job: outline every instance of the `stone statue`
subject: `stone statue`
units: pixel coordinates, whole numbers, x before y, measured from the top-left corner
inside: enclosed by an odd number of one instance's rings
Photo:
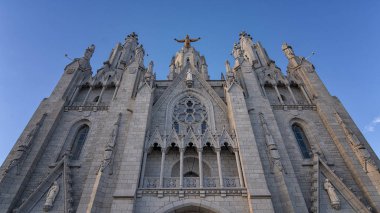
[[[186,77],[187,82],[188,81],[192,81],[193,79],[192,74],[190,69],[188,69]]]
[[[150,61],[148,68],[144,76],[145,81],[149,83],[150,83],[152,77],[153,71],[153,65],[154,67],[153,61]]]
[[[112,156],[115,144],[114,143],[114,138],[116,137],[115,128],[112,132],[111,137],[105,148],[105,151],[103,156],[103,160],[98,171],[103,172],[105,168],[109,165],[110,165],[112,158]]]
[[[187,48],[188,48],[192,45],[190,45],[191,42],[195,42],[201,39],[200,37],[199,37],[195,39],[189,37],[189,35],[186,35],[185,39],[179,40],[175,38],[174,40],[180,43],[184,43],[184,47]]]
[[[237,59],[241,57],[243,57],[243,52],[240,45],[241,44],[235,43],[233,49],[232,54],[235,59]]]
[[[86,60],[90,60],[95,50],[95,45],[93,44],[91,44],[85,51],[84,57],[82,57]]]
[[[259,115],[262,127],[264,131],[267,148],[269,149],[269,154],[272,159],[273,166],[275,166],[280,170],[278,171],[283,171],[284,169],[280,159],[280,155],[276,144],[271,134],[267,124],[262,113],[259,114]]]
[[[53,185],[50,188],[47,194],[46,200],[44,206],[44,211],[48,212],[53,206],[53,204],[58,193],[60,188],[59,189],[59,185],[57,181],[54,181]]]
[[[233,73],[231,68],[230,65],[229,61],[227,59],[225,63],[226,69],[227,82],[231,84],[235,79],[234,73]]]
[[[35,136],[42,125],[43,121],[47,115],[45,112],[42,117],[36,124],[33,128],[27,135],[26,139],[19,145],[15,154],[15,156],[11,162],[5,170],[5,173],[9,172],[10,169],[17,165],[18,166],[20,162],[23,158],[26,152],[28,152],[30,146]]]
[[[326,178],[324,182],[324,188],[327,192],[330,199],[331,206],[335,209],[338,210],[340,209],[340,200],[336,192],[334,187],[328,179]]]
[[[76,60],[79,64],[79,65],[78,69],[84,72],[87,71],[91,71],[92,68],[90,64],[90,60],[95,50],[95,46],[96,45],[92,44],[85,50],[84,56],[81,58],[74,59],[75,62]],[[70,74],[74,72],[76,70],[70,69],[67,71],[69,75]]]
[[[283,43],[282,46],[282,51],[283,51],[285,55],[288,59],[289,60],[295,57],[294,51],[293,50],[291,46],[286,43]]]
[[[228,60],[226,60],[225,64],[226,70],[227,75],[228,73],[232,72],[230,64]]]
[[[121,113],[120,112],[117,120],[114,125],[114,127],[111,134],[110,133],[110,137],[105,147],[104,153],[103,155],[103,159],[99,168],[98,172],[103,172],[105,168],[112,164],[113,155],[114,147],[115,149],[116,140],[118,133],[119,125],[121,117]],[[109,174],[112,174],[112,169],[109,169]]]
[[[143,48],[143,45],[140,44],[136,47],[135,52],[135,59],[139,65],[142,65],[144,56],[145,54],[145,52]]]

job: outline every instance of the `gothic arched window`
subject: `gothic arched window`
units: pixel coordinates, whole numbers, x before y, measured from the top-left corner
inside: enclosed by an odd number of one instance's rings
[[[87,125],[82,125],[79,129],[74,139],[74,140],[71,151],[71,159],[76,160],[78,160],[82,149],[86,140],[88,134],[89,128],[89,126]]]
[[[310,145],[306,136],[304,132],[300,126],[296,124],[293,124],[292,127],[292,129],[296,139],[301,151],[303,158],[310,158]]]

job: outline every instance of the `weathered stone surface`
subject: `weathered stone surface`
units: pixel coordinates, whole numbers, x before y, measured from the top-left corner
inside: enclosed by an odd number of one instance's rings
[[[93,45],[86,49],[84,56],[67,65],[61,78],[50,97],[43,100],[0,169],[0,210],[6,212],[19,211],[40,212],[44,211],[59,212],[184,212],[188,211],[197,212],[361,212],[380,211],[380,185],[379,160],[355,124],[337,98],[331,96],[317,74],[313,65],[304,58],[296,55],[290,45],[285,44],[281,47],[289,61],[286,77],[269,57],[261,44],[253,41],[249,34],[242,32],[237,43],[233,47],[234,64],[226,63],[226,73],[222,80],[209,80],[208,70],[205,58],[192,45],[185,45],[172,57],[167,80],[156,80],[152,61],[144,68],[144,49],[135,33],[128,35],[123,44],[118,43],[97,73],[92,75],[90,60],[95,49]],[[203,45],[201,40],[193,45]]]

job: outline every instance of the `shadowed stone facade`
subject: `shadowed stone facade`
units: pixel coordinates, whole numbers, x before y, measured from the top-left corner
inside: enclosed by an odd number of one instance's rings
[[[170,64],[167,80],[156,80],[153,61],[144,66],[145,52],[135,33],[128,35],[123,44],[118,43],[103,66],[93,75],[90,60],[95,50],[94,44],[87,48],[83,57],[75,59],[66,66],[61,78],[50,96],[43,100],[0,169],[0,212],[117,212],[165,213],[184,212],[263,212],[380,212],[380,185],[379,160],[339,100],[330,94],[318,76],[313,65],[303,57],[296,56],[291,46],[283,43],[282,50],[289,61],[286,77],[270,58],[261,44],[253,41],[249,34],[242,32],[233,47],[232,54],[235,60],[232,65],[226,60],[226,72],[220,80],[210,80],[206,60],[191,44],[201,38],[176,40],[185,44],[173,57]]]

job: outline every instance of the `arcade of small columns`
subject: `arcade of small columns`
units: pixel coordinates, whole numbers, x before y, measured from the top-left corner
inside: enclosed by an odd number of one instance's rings
[[[166,157],[169,151],[179,151],[179,188],[186,188],[190,187],[184,185],[184,159],[190,156],[185,156],[185,152],[192,150],[197,151],[199,175],[199,188],[209,187],[211,186],[205,186],[204,181],[204,169],[203,150],[212,150],[216,155],[219,186],[220,188],[229,187],[244,187],[244,185],[239,154],[239,150],[236,145],[236,142],[232,140],[226,131],[219,137],[219,139],[217,143],[212,135],[211,140],[207,140],[207,138],[197,137],[192,133],[193,137],[188,138],[187,136],[175,136],[179,140],[174,141],[165,139],[161,140],[160,136],[152,136],[152,140],[149,140],[144,151],[142,167],[139,188],[171,188],[164,185],[164,174],[166,161]],[[159,184],[156,186],[146,187],[144,184],[145,175],[146,171],[148,155],[155,150],[160,150],[161,152],[160,174],[159,179]],[[224,149],[234,153],[238,177],[238,184],[233,186],[224,184],[223,169],[221,158],[221,153]],[[214,187],[218,187],[216,183]],[[178,188],[178,186],[176,186],[172,188]]]
[[[262,83],[261,84],[262,90],[266,93],[265,86],[268,86],[273,87],[276,93],[277,97],[281,104],[281,105],[285,105],[285,103],[279,91],[278,86],[284,87],[288,91],[291,96],[293,104],[297,105],[298,104],[299,104],[291,88],[291,86],[298,87],[302,93],[308,104],[311,105],[312,103],[308,95],[305,90],[304,85],[305,84],[301,83],[296,79],[292,76],[285,77],[281,76],[281,74],[275,76],[280,79],[276,80],[272,77],[276,74],[272,73],[266,73]]]

